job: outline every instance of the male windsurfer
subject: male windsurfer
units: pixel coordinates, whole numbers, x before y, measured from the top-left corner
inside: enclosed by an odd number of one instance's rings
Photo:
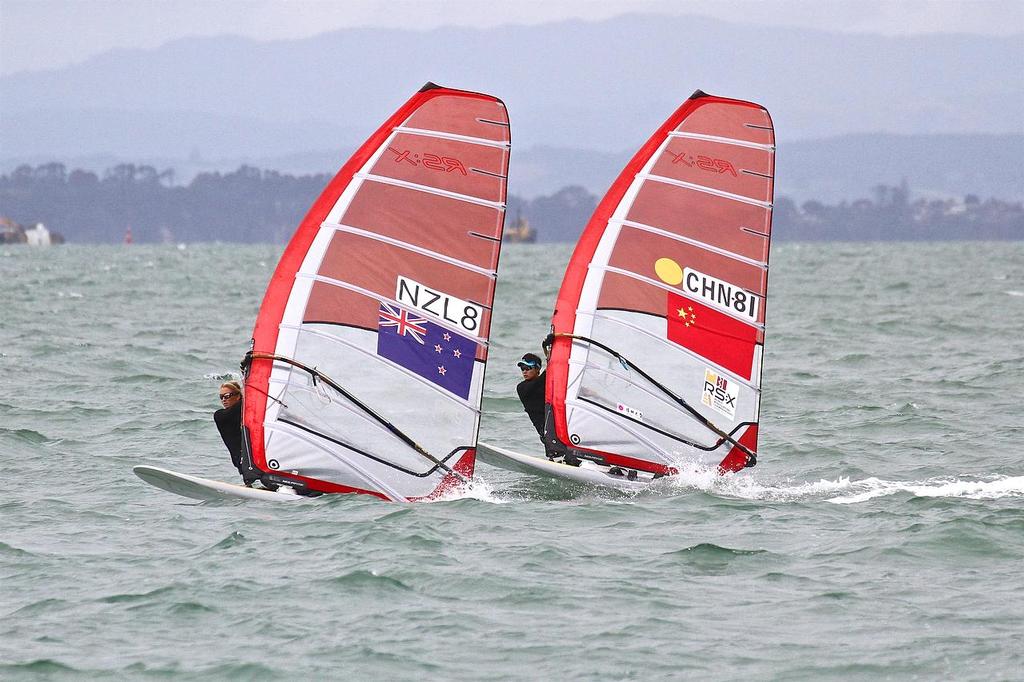
[[[549,415],[547,410],[545,389],[546,372],[540,372],[540,358],[532,353],[526,353],[518,364],[525,379],[517,387],[517,391],[526,411],[535,427],[545,448],[545,456],[554,461],[574,466],[580,466],[580,459],[556,438],[545,439],[545,430]],[[555,336],[552,332],[542,342],[541,347],[549,364]]]
[[[541,371],[542,361],[538,356],[532,353],[525,353],[517,364],[522,374],[523,380],[516,387],[519,398],[543,442],[545,412],[545,372]]]

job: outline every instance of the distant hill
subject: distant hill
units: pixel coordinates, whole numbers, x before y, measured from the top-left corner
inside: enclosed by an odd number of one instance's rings
[[[0,172],[55,162],[99,172],[123,162],[173,170],[177,182],[186,183],[202,172],[230,172],[244,164],[294,174],[333,173],[378,124],[427,80],[495,93],[508,103],[513,126],[510,192],[528,199],[550,195],[570,185],[600,196],[638,146],[695,89],[758,101],[771,110],[778,134],[777,192],[797,200],[844,201],[864,196],[874,185],[907,181],[916,193],[927,196],[962,196],[969,193],[1011,200],[1024,198],[1024,78],[1015,69],[992,66],[1024,64],[1024,36],[943,35],[890,37],[747,25],[690,16],[629,15],[596,22],[575,21],[484,29],[446,27],[424,32],[381,28],[344,29],[300,40],[259,41],[229,36],[177,40],[153,50],[114,50],[61,70],[17,73],[0,79]]]
[[[425,81],[485,91],[503,98],[509,106],[516,149],[567,148],[616,155],[635,148],[695,89],[758,101],[772,111],[782,146],[803,140],[872,133],[901,134],[1020,133],[1024,98],[1021,76],[1012,66],[1024,63],[1024,38],[960,35],[885,37],[733,23],[692,16],[629,15],[596,22],[575,21],[482,29],[445,27],[425,32],[380,28],[344,29],[300,40],[258,41],[228,36],[177,40],[154,50],[115,50],[61,70],[17,73],[0,79],[0,155],[9,162],[114,154],[120,159],[252,159],[354,147]],[[809,171],[828,176],[836,167],[832,163]],[[585,172],[570,161],[561,163],[580,176]]]
[[[960,197],[969,194],[1019,201],[1024,199],[1024,135],[944,134],[916,135],[885,135],[857,134],[826,139],[779,143],[777,151],[777,193],[802,201],[813,199],[833,202],[866,196],[873,187],[881,184],[896,185],[906,179],[915,195],[929,197]]]

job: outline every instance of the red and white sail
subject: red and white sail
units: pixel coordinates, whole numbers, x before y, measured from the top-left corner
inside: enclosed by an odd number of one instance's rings
[[[744,467],[751,451],[756,453],[774,173],[774,132],[768,112],[757,104],[697,93],[684,103],[634,156],[598,206],[573,252],[559,295],[552,323],[556,338],[547,374],[547,394],[552,416],[547,435],[597,461],[658,473],[672,473],[681,462],[697,462],[731,471]]]
[[[283,480],[298,481],[314,491],[366,493],[397,501],[429,498],[472,476],[497,265],[504,218],[510,138],[505,104],[491,96],[427,85],[385,122],[338,172],[303,220],[286,249],[268,287],[253,333],[253,352],[245,387],[244,424],[252,465]]]

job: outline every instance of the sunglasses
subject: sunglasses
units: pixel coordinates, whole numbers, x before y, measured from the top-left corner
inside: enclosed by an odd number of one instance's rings
[[[223,401],[224,400],[229,399],[239,394],[236,392],[229,392],[231,393],[221,394],[219,395],[219,399]]]
[[[526,370],[539,369],[539,365],[535,365],[524,363],[518,363],[518,367],[522,370]]]

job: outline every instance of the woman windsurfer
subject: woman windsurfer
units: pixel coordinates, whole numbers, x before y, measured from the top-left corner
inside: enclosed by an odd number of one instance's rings
[[[219,391],[219,397],[222,407],[214,413],[214,420],[224,443],[230,454],[232,463],[236,468],[247,486],[251,486],[256,477],[247,477],[243,470],[241,458],[242,442],[242,388],[238,382],[231,381],[221,384]]]

